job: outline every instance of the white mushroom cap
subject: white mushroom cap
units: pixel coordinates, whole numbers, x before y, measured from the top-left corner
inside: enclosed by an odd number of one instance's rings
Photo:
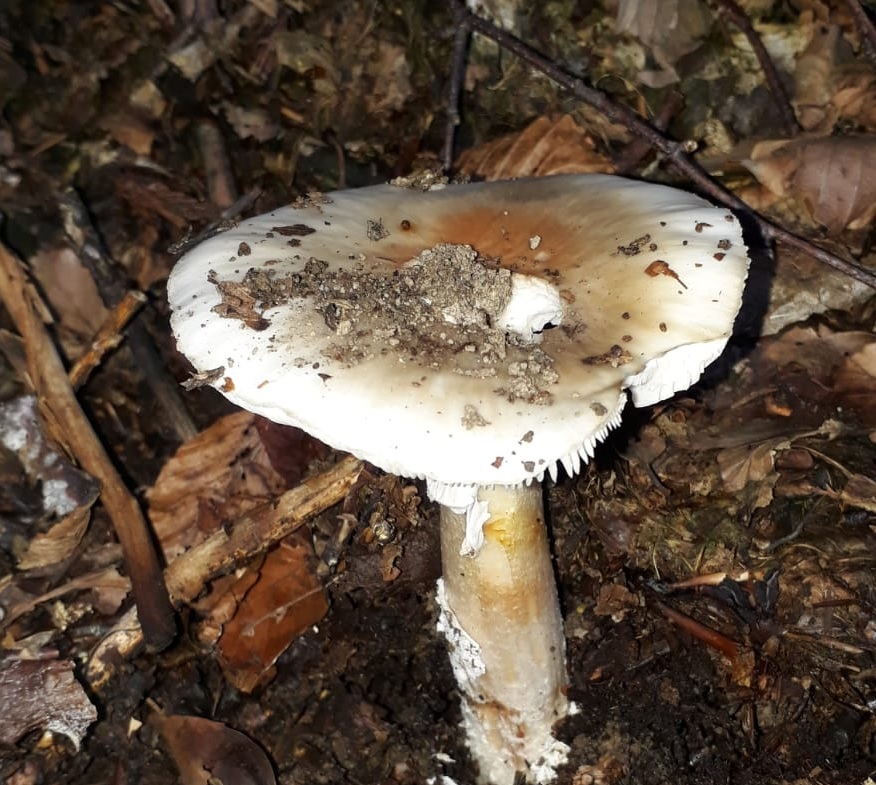
[[[639,406],[654,402],[689,386],[724,348],[738,310],[749,263],[738,220],[729,212],[681,190],[603,175],[568,176],[452,186],[426,192],[387,185],[328,194],[258,216],[204,242],[182,258],[170,276],[168,293],[178,345],[200,374],[235,403],[278,422],[298,426],[331,445],[349,451],[392,473],[426,478],[443,485],[513,485],[555,472],[558,462],[573,474],[620,418],[627,388]]]

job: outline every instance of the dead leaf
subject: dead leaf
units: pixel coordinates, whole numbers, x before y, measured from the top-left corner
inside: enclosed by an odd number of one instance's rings
[[[598,152],[592,137],[568,115],[563,115],[557,119],[540,116],[521,132],[506,136],[463,152],[459,157],[458,168],[462,174],[476,175],[488,180],[510,179],[515,177],[540,176],[568,173],[614,173],[614,167],[610,159]]]
[[[44,249],[30,257],[28,263],[48,301],[59,329],[59,337],[63,348],[68,357],[76,357],[86,350],[108,314],[92,277],[72,249],[65,247]]]
[[[403,554],[403,547],[398,543],[390,543],[382,548],[381,552],[380,567],[381,576],[385,582],[390,582],[396,580],[401,573],[401,569],[397,566],[397,562]]]
[[[129,110],[104,116],[101,120],[101,127],[108,131],[114,140],[127,147],[135,153],[142,156],[147,157],[151,154],[155,136],[153,129]]]
[[[180,553],[206,538],[223,520],[238,517],[241,513],[282,492],[286,486],[283,479],[272,467],[256,426],[256,416],[245,410],[220,419],[182,447],[164,465],[154,485],[147,493],[150,517],[157,537],[168,561],[173,561]]]
[[[11,574],[0,580],[0,605],[6,613],[0,622],[0,630],[6,629],[22,616],[42,604],[56,600],[68,594],[79,591],[91,591],[94,595],[92,603],[99,612],[109,614],[115,613],[130,591],[131,585],[129,578],[122,576],[113,566],[66,580],[57,587],[39,595],[32,594],[22,589]]]
[[[292,535],[267,554],[260,565],[252,565],[226,589],[205,623],[223,629],[219,644],[220,661],[229,681],[244,692],[250,692],[268,676],[276,660],[295,639],[323,618],[328,609],[328,602],[321,582],[315,572],[315,558],[309,534],[302,531]],[[234,614],[226,622],[223,618],[230,611]],[[236,603],[236,607],[229,609],[229,599]]]
[[[839,233],[845,230],[866,230],[876,215],[876,136],[860,135],[828,138],[802,138],[785,142],[761,142],[753,147],[749,158],[742,163],[755,175],[759,182],[779,197],[794,196],[803,204],[814,222],[825,227],[830,233]]]
[[[629,610],[637,608],[640,604],[640,599],[638,595],[632,592],[623,585],[611,583],[602,585],[594,609],[595,616],[610,616],[615,623],[622,621]]]
[[[225,118],[232,127],[239,138],[244,139],[251,138],[258,142],[267,142],[277,137],[280,129],[278,124],[266,110],[257,108],[245,108],[225,102],[222,109]]]
[[[18,570],[26,571],[53,566],[66,561],[75,553],[87,529],[90,520],[91,504],[78,507],[44,533],[39,533],[35,535],[17,561]]]
[[[851,65],[836,78],[831,100],[840,117],[854,121],[857,126],[866,131],[876,131],[876,76],[869,65],[856,63]]]
[[[855,473],[850,476],[838,497],[843,503],[876,514],[876,481],[863,475]]]
[[[180,771],[181,785],[273,785],[277,785],[273,769],[265,752],[249,737],[221,723],[194,716],[155,714],[149,720],[158,728]]]
[[[795,89],[793,103],[798,121],[804,130],[821,133],[828,133],[835,124],[837,113],[831,105],[834,71],[837,62],[843,51],[848,51],[848,46],[843,39],[840,26],[811,23],[811,39],[805,50],[798,56],[794,73],[794,81]]]
[[[0,743],[12,745],[29,732],[39,729],[66,736],[78,750],[88,728],[97,718],[97,711],[73,674],[73,661],[50,660],[35,661],[17,660],[0,664],[0,703],[3,707],[0,717]]]
[[[366,66],[366,71],[373,81],[371,89],[366,96],[365,104],[370,116],[401,111],[412,92],[410,77],[411,71],[407,51],[404,47],[387,42],[382,42]]]

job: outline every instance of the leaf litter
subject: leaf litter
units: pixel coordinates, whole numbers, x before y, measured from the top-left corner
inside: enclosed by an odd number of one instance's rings
[[[416,485],[358,468],[300,525],[267,553],[245,535],[283,524],[270,516],[285,494],[322,479],[339,458],[313,441],[228,408],[204,389],[186,395],[201,434],[189,440],[156,404],[152,379],[122,346],[103,361],[80,395],[131,489],[144,494],[170,582],[185,560],[184,635],[165,653],[143,651],[122,554],[93,478],[72,472],[57,418],[31,395],[35,376],[20,338],[0,332],[2,407],[8,414],[28,400],[30,454],[8,445],[0,457],[0,619],[3,704],[22,710],[4,715],[0,774],[7,782],[208,782],[304,782],[419,783],[434,775],[472,781],[444,653],[434,634],[435,516]],[[780,244],[772,257],[758,249],[750,296],[758,303],[722,367],[700,387],[642,414],[612,438],[580,477],[549,489],[557,569],[562,585],[574,699],[587,709],[560,729],[573,751],[560,782],[866,782],[873,761],[874,547],[874,321],[870,290]],[[5,238],[25,260],[50,307],[39,315],[73,362],[103,319],[90,279],[97,276],[89,245],[65,240],[56,194],[72,187],[82,195],[120,280],[152,288],[157,309],[143,315],[176,381],[188,373],[170,346],[159,290],[173,260],[165,250],[188,232],[335,187],[368,183],[435,166],[443,132],[438,95],[449,74],[449,15],[413,4],[301,3],[149,4],[148,11],[100,3],[63,23],[64,4],[43,2],[37,15],[14,3],[1,14],[0,202]],[[713,3],[640,0],[586,7],[563,0],[504,15],[517,32],[645,116],[665,118],[674,138],[695,141],[697,159],[768,215],[873,267],[871,171],[876,77],[850,4],[741,2],[790,92],[794,116],[805,135],[788,133],[758,59]],[[633,150],[625,125],[579,103],[475,35],[464,80],[459,172],[485,178],[615,169],[615,161],[635,160],[634,176],[670,178],[653,154]],[[355,308],[333,282],[320,305],[348,354],[357,348],[343,332]],[[47,504],[60,478],[69,506]],[[168,708],[157,720],[150,699]]]

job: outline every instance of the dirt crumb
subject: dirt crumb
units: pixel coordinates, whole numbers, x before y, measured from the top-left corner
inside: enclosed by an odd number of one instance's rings
[[[326,262],[311,258],[300,272],[283,275],[275,268],[248,270],[241,283],[229,284],[213,280],[224,297],[216,312],[259,326],[269,323],[263,314],[289,300],[309,300],[335,338],[326,355],[349,366],[392,353],[402,362],[477,378],[502,378],[494,392],[512,400],[548,405],[552,400],[549,388],[560,380],[551,357],[540,348],[519,342],[515,335],[495,326],[512,296],[512,272],[480,258],[471,246],[441,244],[426,250],[398,270],[374,273],[361,261],[341,270],[331,270]]]

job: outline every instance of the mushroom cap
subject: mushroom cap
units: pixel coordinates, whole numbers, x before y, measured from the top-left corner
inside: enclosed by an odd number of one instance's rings
[[[749,263],[739,223],[732,213],[678,189],[603,175],[571,175],[451,186],[425,191],[388,185],[317,195],[243,222],[197,246],[179,261],[169,279],[168,292],[177,344],[203,378],[237,404],[276,421],[300,427],[334,447],[347,450],[392,473],[426,478],[443,485],[514,485],[555,472],[559,461],[572,475],[619,418],[629,389],[636,405],[651,404],[689,386],[724,348],[738,310]]]

